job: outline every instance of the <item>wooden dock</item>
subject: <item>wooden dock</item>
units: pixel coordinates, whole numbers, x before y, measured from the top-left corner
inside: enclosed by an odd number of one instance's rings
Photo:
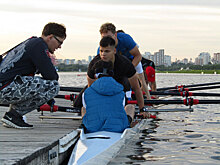
[[[34,125],[34,129],[29,129],[23,130],[11,128],[7,128],[2,125],[2,122],[0,122],[0,165],[9,165],[13,164],[22,165],[26,165],[28,164],[35,165],[54,164],[52,165],[60,164],[64,164],[68,159],[69,154],[72,152],[72,149],[79,135],[78,131],[76,129],[81,125],[81,120],[65,119],[41,119],[38,117],[42,114],[36,110],[35,110],[30,113],[26,114],[27,122]],[[58,112],[52,113],[48,112],[44,112],[44,115],[60,117],[60,116],[65,117],[75,116],[77,114],[62,112]],[[9,109],[6,107],[0,107],[0,118],[2,118],[4,114]],[[66,106],[71,103],[61,101]]]

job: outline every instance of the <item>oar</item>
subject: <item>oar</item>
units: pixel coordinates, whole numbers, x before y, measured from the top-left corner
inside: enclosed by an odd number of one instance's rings
[[[214,83],[209,83],[197,84],[187,85],[183,85],[177,86],[179,85],[172,87],[159,88],[156,90],[160,91],[163,90],[178,89],[183,87],[186,88],[191,87],[204,86],[213,85],[220,84],[220,82],[212,82]]]
[[[188,106],[189,105],[204,104],[220,104],[220,100],[201,100],[189,98],[181,100],[144,100],[144,103],[147,104],[183,104]],[[137,104],[137,100],[130,100],[132,101],[127,101],[128,104]]]
[[[38,110],[39,111],[49,111],[54,112],[59,111],[64,112],[77,113],[81,113],[81,109],[80,108],[70,107],[65,107],[54,105],[53,108],[51,106],[44,104],[46,105],[42,105]]]
[[[219,97],[220,95],[219,93],[194,93],[186,91],[180,92],[165,91],[161,92],[163,91],[151,91],[150,94],[153,95],[165,95],[180,96],[186,97],[191,96],[215,96]]]
[[[198,84],[186,85],[182,85],[173,87],[159,88],[158,87],[157,91],[168,90],[172,89],[187,88],[191,87],[204,86],[213,85],[220,84],[220,82],[215,82],[211,83]],[[61,86],[60,89],[60,91],[64,91],[75,92],[79,92],[85,87],[65,87]],[[218,86],[213,87],[215,88],[211,88],[211,89],[218,88],[220,87]],[[198,90],[200,89],[196,89],[194,90]]]
[[[79,92],[84,88],[82,87],[62,87],[61,85],[60,90],[60,91],[64,91],[75,92]]]
[[[40,108],[36,110],[41,111],[47,111],[54,112],[59,111],[64,112],[77,113],[81,113],[81,109],[80,108],[72,107],[66,107],[54,105],[53,108],[49,105],[45,104],[41,106],[40,107]],[[8,104],[0,104],[0,106],[4,106],[7,107],[10,105]]]
[[[8,104],[0,104],[0,106],[8,107],[10,105]]]
[[[56,98],[60,98],[73,101],[79,96],[76,94],[71,94],[69,95],[58,95],[54,97]]]
[[[193,112],[193,109],[191,108],[176,108],[170,109],[172,108],[166,109],[162,108],[164,109],[150,108],[149,108],[148,107],[147,112],[185,112],[185,111],[189,112]],[[136,105],[135,109],[138,110],[138,108]]]
[[[172,91],[180,91],[178,92],[187,91],[191,91],[202,90],[213,89],[220,88],[220,85],[216,85],[218,86],[212,86],[204,87],[190,88],[186,88],[182,87],[184,88],[180,88],[177,90],[169,90]]]
[[[73,113],[81,113],[81,112],[80,108],[69,107],[65,107],[59,106],[54,105],[52,109],[51,110],[51,106],[44,104],[46,105],[42,105],[38,110],[39,111],[46,111],[55,112],[59,111]],[[151,115],[150,113],[150,118],[154,118],[155,120],[156,116],[155,115]],[[139,117],[143,115],[139,114],[137,114],[138,117],[139,115]]]
[[[179,96],[185,97],[194,96],[204,96],[206,97],[211,96],[220,97],[220,94],[218,93],[194,93],[186,91],[180,92],[165,91],[161,92],[163,91],[151,91],[150,94],[153,95],[164,95]],[[78,95],[76,94],[71,94],[69,95],[58,95],[54,97],[56,98],[60,98],[73,101],[77,98]]]

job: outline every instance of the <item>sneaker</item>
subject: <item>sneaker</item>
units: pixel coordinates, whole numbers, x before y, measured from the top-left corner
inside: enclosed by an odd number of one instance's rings
[[[8,111],[10,112],[6,112],[4,116],[1,120],[4,124],[2,125],[6,127],[11,127],[19,129],[28,129],[33,128],[33,125],[31,125],[25,122],[24,121],[22,117],[18,112],[14,111]]]
[[[9,128],[14,128],[12,127],[11,126],[6,124],[7,123],[3,123],[3,126]]]
[[[3,123],[3,126],[9,128],[13,128],[13,127],[5,123]],[[27,119],[25,115],[22,116],[22,117],[25,123],[27,123]]]

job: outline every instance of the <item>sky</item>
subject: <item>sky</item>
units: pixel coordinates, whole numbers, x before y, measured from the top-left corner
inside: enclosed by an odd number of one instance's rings
[[[138,45],[141,53],[148,52],[154,53],[164,48],[166,55],[170,55],[173,62],[175,59],[192,58],[193,60],[202,52],[209,52],[212,57],[213,53],[220,52],[220,0],[107,0],[25,0],[0,0],[0,54],[1,54],[26,39],[32,36],[40,36],[44,25],[50,22],[55,22],[64,24],[67,29],[67,37],[61,49],[56,51],[55,54],[58,59],[74,59],[79,60],[84,59],[88,60],[88,56],[92,56],[96,55],[97,50],[100,39],[99,28],[103,23],[110,22],[114,24],[118,30],[123,29],[126,33],[130,34]]]

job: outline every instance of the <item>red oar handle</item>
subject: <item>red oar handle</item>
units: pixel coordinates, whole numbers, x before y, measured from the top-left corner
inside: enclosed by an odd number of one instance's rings
[[[179,85],[181,86],[176,86],[176,89],[183,88],[185,86],[183,85]]]
[[[180,95],[184,97],[193,96],[193,93],[192,92],[184,91],[179,93],[181,94]]]
[[[140,119],[144,118],[143,117],[143,115],[141,114],[136,114],[136,116]],[[156,115],[151,115],[151,113],[149,118],[157,119],[155,118],[157,118]]]
[[[187,98],[189,99],[184,99],[183,102],[183,104],[187,106],[190,105],[194,105],[199,104],[199,100],[197,99]]]
[[[41,111],[49,111],[53,112],[60,111],[65,112],[76,113],[80,113],[81,112],[80,108],[72,107],[68,107],[56,106],[55,104],[51,110],[51,106],[50,106],[46,104],[44,106],[43,104],[40,108]]]
[[[43,104],[40,108],[41,111],[51,111],[51,106],[50,106],[46,104],[44,106]],[[52,112],[54,112],[58,111],[58,106],[54,105],[52,109]]]
[[[127,103],[130,104],[137,104],[137,100],[128,100]]]
[[[133,90],[131,94],[134,95],[135,93]],[[145,93],[143,90],[142,92],[143,96]],[[149,90],[149,92],[150,92],[150,91]]]
[[[54,97],[56,98],[60,98],[73,101],[79,96],[76,94],[71,94],[69,95],[58,95]]]
[[[74,101],[72,100],[74,100],[79,96],[75,94],[71,94],[69,95],[65,95],[65,99],[68,100]]]
[[[179,88],[178,91],[181,92],[185,91],[189,91],[189,89],[187,88],[181,87],[183,88]]]
[[[156,119],[156,115],[150,115],[150,118],[152,118]]]

